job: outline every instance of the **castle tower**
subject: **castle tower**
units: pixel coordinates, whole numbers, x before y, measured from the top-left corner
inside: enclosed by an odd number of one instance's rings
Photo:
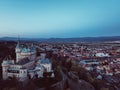
[[[31,55],[30,57],[32,61],[33,60],[36,58],[36,49],[34,45],[33,46],[33,42],[30,47],[31,52],[30,50]]]
[[[3,80],[6,80],[8,77],[8,72],[7,72],[9,65],[7,61],[8,60],[3,60],[2,65],[2,72]]]
[[[23,44],[23,46],[20,45],[19,40],[18,42],[15,49],[16,55],[16,63],[25,58],[28,58],[30,60],[35,60],[36,56],[36,49],[34,45],[32,44],[31,46],[29,45],[28,44],[26,48]]]
[[[20,59],[21,54],[20,56],[21,50],[19,40],[18,42],[15,49],[16,55],[16,61],[17,63]]]

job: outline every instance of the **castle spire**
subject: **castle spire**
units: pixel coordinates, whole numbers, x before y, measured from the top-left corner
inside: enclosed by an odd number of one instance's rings
[[[20,39],[18,35],[18,39],[17,43],[16,48],[20,48]]]

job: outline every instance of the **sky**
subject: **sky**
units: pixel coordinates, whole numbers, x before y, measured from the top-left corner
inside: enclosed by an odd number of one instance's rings
[[[0,0],[0,37],[16,37],[19,35],[20,37],[39,38],[60,38],[79,37],[90,37],[109,36],[120,36],[120,0]]]

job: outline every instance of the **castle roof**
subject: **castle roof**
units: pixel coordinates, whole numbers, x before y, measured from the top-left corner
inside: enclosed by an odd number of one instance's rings
[[[19,41],[16,46],[16,48],[20,48],[20,46]]]
[[[14,64],[14,60],[12,60],[10,55],[8,56],[6,56],[3,60],[3,64]]]
[[[49,59],[43,59],[42,61],[41,59],[41,64],[50,64],[50,63]]]
[[[12,67],[7,70],[15,70],[16,71],[20,69],[16,67],[17,68]]]
[[[5,57],[4,60],[12,60],[10,55],[9,55]]]
[[[36,51],[36,50],[33,44],[31,45],[22,45],[24,44],[20,45],[19,43],[19,41],[16,46],[16,49],[21,49],[21,52],[25,53],[32,52]]]

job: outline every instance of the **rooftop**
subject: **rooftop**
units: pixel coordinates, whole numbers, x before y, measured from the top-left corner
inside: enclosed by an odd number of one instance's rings
[[[31,45],[22,45],[18,43],[16,46],[16,48],[22,49],[20,50],[25,53],[30,52],[34,52],[35,50],[35,48],[33,44]]]
[[[48,59],[43,59],[42,61],[41,59],[41,64],[49,64],[50,62],[50,60]]]

